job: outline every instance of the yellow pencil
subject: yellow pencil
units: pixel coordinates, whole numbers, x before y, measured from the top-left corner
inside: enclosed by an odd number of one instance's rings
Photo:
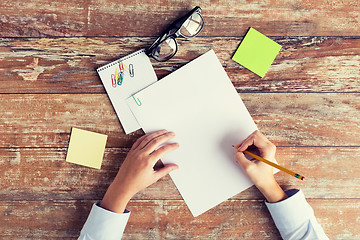
[[[285,168],[281,166],[263,158],[246,150],[242,152],[243,153],[256,159],[272,166],[295,177],[301,180],[304,180],[305,178],[305,177],[292,171]],[[236,149],[239,149],[234,146],[232,146]]]

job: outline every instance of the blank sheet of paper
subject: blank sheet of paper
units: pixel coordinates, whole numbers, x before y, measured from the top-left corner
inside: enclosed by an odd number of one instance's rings
[[[180,148],[168,154],[162,158],[163,163],[177,163],[180,169],[173,171],[170,175],[179,191],[189,208],[193,216],[197,216],[252,185],[251,181],[246,177],[241,168],[235,161],[232,145],[239,143],[257,129],[250,115],[215,54],[213,50],[211,50],[181,68],[136,94],[127,100],[129,106],[141,126],[146,133],[162,129],[175,132],[176,136],[173,141],[180,143]]]
[[[93,168],[100,169],[102,164],[105,147],[107,139],[107,135],[102,134],[84,130],[76,128],[72,128],[66,160],[66,162],[69,162]]]

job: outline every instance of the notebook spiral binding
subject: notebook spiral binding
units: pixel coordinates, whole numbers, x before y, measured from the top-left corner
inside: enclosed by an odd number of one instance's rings
[[[108,64],[97,69],[97,72],[100,72],[115,65],[119,64],[119,60],[124,61],[144,52],[145,52],[145,49],[141,49],[141,50],[135,52],[131,54],[119,59]]]

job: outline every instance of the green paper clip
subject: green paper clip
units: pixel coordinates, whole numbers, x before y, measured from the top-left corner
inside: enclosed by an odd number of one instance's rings
[[[134,100],[138,106],[141,106],[142,104],[139,98],[135,99],[135,98],[136,97],[132,96]]]

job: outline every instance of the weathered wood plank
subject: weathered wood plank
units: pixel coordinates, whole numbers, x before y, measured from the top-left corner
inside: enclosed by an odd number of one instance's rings
[[[78,127],[102,133],[109,135],[107,147],[130,147],[133,141],[142,134],[141,130],[129,135],[124,134],[114,111],[106,94],[6,94],[1,96],[0,101],[2,108],[0,123],[0,147],[67,147],[71,127]],[[360,146],[359,130],[360,126],[358,120],[360,116],[360,94],[356,93],[244,93],[240,95],[259,128],[278,145],[285,146]]]
[[[157,1],[147,0],[140,3],[133,1],[119,1],[113,0],[101,1],[97,0],[87,1],[55,1],[35,0],[25,4],[19,0],[10,1],[6,0],[0,2],[0,32],[3,37],[15,37],[66,36],[156,36],[176,19],[189,11],[196,5],[201,6],[206,25],[201,34],[203,36],[242,36],[251,25],[265,34],[275,36],[325,35],[329,36],[342,35],[357,35],[360,30],[359,18],[360,4],[356,0],[334,1],[321,0],[301,1],[286,0],[281,2],[273,0],[240,1],[232,0],[211,2],[203,0],[193,2],[165,1]]]
[[[66,148],[48,148],[42,149],[34,148],[22,148],[20,149],[0,149],[0,196],[1,200],[43,200],[102,199],[107,188],[113,179],[126,156],[128,149],[107,148],[105,154],[101,170],[92,169],[65,162]],[[301,188],[309,198],[360,198],[360,152],[359,148],[345,147],[278,147],[277,160],[284,166],[302,174],[306,177],[306,181],[300,181],[284,173],[278,173],[276,177],[279,183],[284,189]],[[136,195],[133,199],[182,199],[171,179],[167,176]],[[233,197],[233,199],[263,199],[257,188],[253,187]]]
[[[334,92],[360,92],[360,74],[358,66],[360,61],[360,38],[328,37],[279,37],[273,38],[283,46],[281,51],[270,68],[266,76],[262,79],[253,73],[234,62],[231,58],[242,38],[220,37],[202,38],[198,37],[189,41],[179,41],[179,50],[176,56],[168,62],[162,63],[152,60],[155,71],[160,79],[186,63],[213,48],[235,86],[239,92]],[[104,89],[95,69],[100,66],[139,49],[149,46],[153,38],[128,38],[60,38],[0,39],[0,93],[103,93]]]
[[[196,218],[192,217],[184,202],[177,200],[150,200],[136,201],[132,200],[128,206],[132,213],[124,234],[124,239],[226,239],[281,239],[279,234],[262,200],[231,200],[223,203]],[[76,238],[90,210],[93,201],[0,201],[1,222],[0,229],[0,237],[5,240],[12,239],[43,239]],[[308,201],[313,208],[317,219],[330,239],[358,239],[360,235],[360,229],[358,228],[360,211],[360,203],[358,199],[345,199],[331,200],[309,199]]]

